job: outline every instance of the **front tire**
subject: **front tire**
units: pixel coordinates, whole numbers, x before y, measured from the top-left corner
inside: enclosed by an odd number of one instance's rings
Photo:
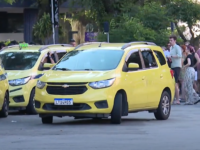
[[[1,111],[0,112],[0,117],[6,118],[8,116],[9,104],[9,97],[7,92],[4,99],[4,101],[3,106]]]
[[[121,123],[122,109],[122,94],[121,93],[117,93],[117,95],[115,97],[113,109],[111,113],[111,123],[114,124],[120,124]]]
[[[52,124],[53,122],[53,116],[48,116],[50,117],[42,117],[42,123],[45,124]]]
[[[36,110],[35,109],[35,105],[34,98],[35,94],[35,90],[34,88],[31,92],[28,105],[26,108],[27,115],[28,114],[33,115],[37,114]]]
[[[155,111],[154,115],[157,120],[167,120],[169,118],[171,110],[171,98],[168,92],[164,91],[162,94],[159,105],[156,112]]]

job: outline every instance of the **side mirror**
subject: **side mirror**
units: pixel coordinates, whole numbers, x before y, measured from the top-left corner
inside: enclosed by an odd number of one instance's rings
[[[47,70],[52,68],[54,65],[55,64],[48,63],[44,63],[43,68],[43,70]]]
[[[135,63],[129,63],[128,68],[130,70],[134,69],[135,70],[139,69],[139,64]]]

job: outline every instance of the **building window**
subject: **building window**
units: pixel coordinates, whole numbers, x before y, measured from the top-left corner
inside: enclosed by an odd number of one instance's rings
[[[23,13],[12,13],[0,12],[0,33],[23,33],[24,28],[23,24],[24,26],[24,18]]]

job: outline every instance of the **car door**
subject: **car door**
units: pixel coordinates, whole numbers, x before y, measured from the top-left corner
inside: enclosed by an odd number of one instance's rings
[[[139,50],[131,50],[128,54],[126,58],[126,65],[127,67],[129,63],[135,63],[139,64],[139,69],[135,70],[127,70],[126,75],[126,79],[127,83],[126,84],[128,92],[128,99],[129,107],[129,111],[133,110],[142,109],[144,108],[147,97],[147,96],[145,93],[147,87],[146,78],[145,74],[143,73],[144,65],[141,59],[141,54]]]
[[[146,77],[147,84],[147,88],[145,92],[145,94],[149,97],[146,100],[146,107],[148,108],[152,108],[157,104],[156,101],[157,101],[159,97],[158,88],[158,83],[160,76],[159,72],[159,68],[154,55],[152,50],[149,48],[142,48],[141,51],[144,62],[145,67],[144,74]]]
[[[161,98],[162,91],[163,93],[164,88],[168,87],[170,79],[171,79],[170,69],[169,68],[166,60],[164,55],[161,50],[155,49],[153,49],[154,53],[157,58],[157,59],[159,66],[159,75],[160,75],[157,81],[156,80],[156,84],[157,84],[159,88],[158,90],[158,94]],[[159,100],[160,102],[160,99]]]

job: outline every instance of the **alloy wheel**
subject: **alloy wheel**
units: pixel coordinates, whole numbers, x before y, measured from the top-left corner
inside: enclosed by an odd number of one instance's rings
[[[164,96],[162,102],[162,107],[163,113],[164,115],[168,115],[168,114],[170,110],[169,110],[170,108],[170,104],[168,96]]]

